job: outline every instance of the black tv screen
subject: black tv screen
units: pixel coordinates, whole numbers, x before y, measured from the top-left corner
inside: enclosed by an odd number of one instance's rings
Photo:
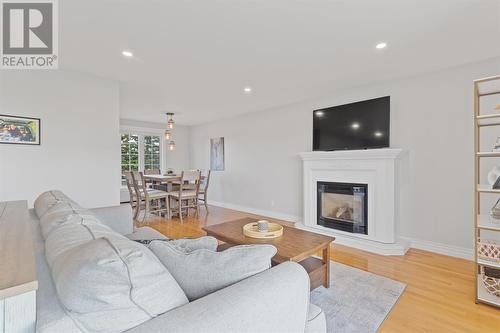
[[[389,147],[390,115],[390,96],[379,98],[348,104],[316,110],[313,113],[313,151],[347,150],[378,148]]]

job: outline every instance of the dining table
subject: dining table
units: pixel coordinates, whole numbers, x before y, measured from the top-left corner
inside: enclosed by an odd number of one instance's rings
[[[152,174],[146,175],[145,173],[144,178],[155,182],[169,183],[168,182],[180,181],[181,180],[181,176],[179,175],[166,175],[156,174]]]
[[[167,192],[171,192],[172,190],[172,184],[176,182],[180,182],[181,180],[181,176],[179,175],[170,175],[154,174],[150,174],[148,175],[144,175],[144,179],[148,181],[148,180],[152,182],[154,184],[165,184],[167,187]]]
[[[175,182],[180,182],[182,178],[181,177],[180,175],[170,175],[154,174],[150,174],[148,175],[144,175],[145,179],[157,184],[166,184],[168,193],[172,190],[172,184],[177,183]],[[205,176],[201,176],[200,180],[206,179],[205,178]]]

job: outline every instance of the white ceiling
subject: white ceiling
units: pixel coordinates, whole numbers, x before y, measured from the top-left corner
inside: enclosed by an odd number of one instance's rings
[[[121,82],[121,117],[146,121],[165,122],[165,111],[179,112],[176,121],[186,124],[195,124],[233,115],[270,108],[317,97],[337,89],[426,72],[494,57],[500,55],[500,1],[496,0],[268,0],[241,1],[235,0],[60,0],[59,4],[60,30],[60,67],[94,74]],[[134,59],[126,59],[120,55],[124,48],[134,53]],[[381,41],[389,43],[385,50],[376,50],[374,46]],[[251,86],[254,92],[249,95],[243,93],[244,86]]]

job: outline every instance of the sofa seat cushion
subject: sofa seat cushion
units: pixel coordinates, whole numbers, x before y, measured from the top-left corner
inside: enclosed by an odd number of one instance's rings
[[[75,247],[58,256],[52,266],[52,274],[59,298],[69,314],[84,331],[93,332],[121,332],[136,326],[160,314],[188,303],[186,296],[175,280],[149,249],[137,242],[133,242],[125,238],[98,238]]]
[[[236,246],[228,249],[222,252],[217,252],[212,249],[197,249],[190,251],[187,247],[181,248],[173,242],[159,241],[152,241],[149,245],[150,248],[174,277],[186,294],[189,300],[192,301],[242,280],[246,278],[259,273],[271,267],[271,258],[276,254],[277,250],[273,245],[254,245]]]
[[[39,219],[53,206],[58,203],[65,202],[70,202],[74,203],[75,202],[68,197],[62,192],[58,190],[52,190],[41,193],[35,200],[34,203],[34,209]]]

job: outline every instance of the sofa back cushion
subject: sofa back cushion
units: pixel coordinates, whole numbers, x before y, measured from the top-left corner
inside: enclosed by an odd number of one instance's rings
[[[47,238],[52,231],[63,225],[70,224],[87,224],[85,225],[96,224],[103,225],[103,223],[90,211],[70,202],[62,202],[54,205],[40,218],[40,224],[43,237]]]
[[[108,227],[103,225],[91,223],[87,224],[85,219],[82,219],[80,223],[66,223],[54,229],[48,236],[45,241],[45,250],[47,263],[52,267],[57,258],[73,248],[101,237],[114,238],[126,238],[123,236],[118,234]]]
[[[37,268],[37,272],[38,288],[36,294],[36,333],[52,333],[56,332],[73,333],[82,333],[82,330],[77,327],[72,318],[68,316],[58,298],[56,290],[52,280],[51,271],[47,263],[45,255],[45,242],[41,234],[39,223],[39,219],[34,209],[30,209],[28,215],[29,220],[34,243],[34,251]]]
[[[58,203],[63,202],[74,202],[62,192],[58,190],[52,190],[41,193],[34,202],[34,209],[39,219],[53,206]]]
[[[74,247],[55,257],[52,267],[52,274],[60,301],[83,330],[91,332],[121,332],[136,326],[160,314],[187,303],[186,296],[175,280],[149,249],[140,244],[121,237],[95,239]]]
[[[50,267],[55,288],[59,299],[65,310],[83,332],[122,332],[173,308],[188,303],[187,298],[176,281],[148,248],[121,235],[102,223],[91,211],[82,207],[59,191],[48,191],[39,196],[35,203],[35,213],[39,216],[41,233],[45,240],[45,257]]]

